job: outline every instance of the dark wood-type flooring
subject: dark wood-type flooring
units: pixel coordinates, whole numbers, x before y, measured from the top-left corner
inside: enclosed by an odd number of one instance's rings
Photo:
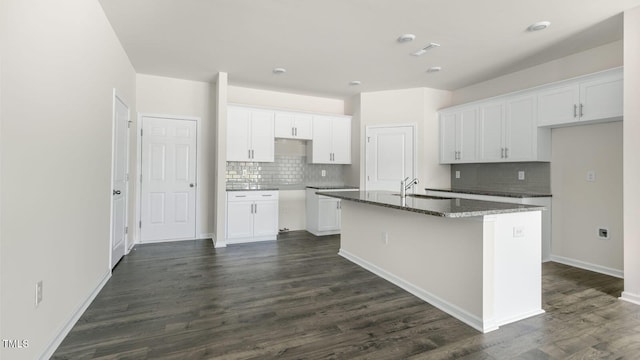
[[[337,236],[318,238],[304,232],[293,232],[281,237],[280,241],[237,245],[215,250],[210,241],[191,241],[137,246],[115,269],[112,277],[54,354],[56,359],[453,359],[640,359],[640,307],[617,299],[623,289],[623,280],[554,263],[543,264],[543,305],[545,314],[504,326],[494,332],[483,334],[384,280],[338,256],[339,240]]]

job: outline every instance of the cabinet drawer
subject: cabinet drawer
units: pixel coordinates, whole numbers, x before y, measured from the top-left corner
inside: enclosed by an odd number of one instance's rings
[[[247,201],[270,200],[278,200],[279,196],[279,191],[227,191],[227,201]]]

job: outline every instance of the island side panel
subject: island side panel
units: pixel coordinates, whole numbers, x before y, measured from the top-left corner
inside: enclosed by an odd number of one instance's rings
[[[346,258],[390,281],[466,323],[481,331],[485,331],[483,320],[483,217],[459,218],[446,218],[348,201],[342,201],[342,229],[340,254]]]
[[[532,211],[519,213],[503,214],[495,216],[494,265],[494,275],[495,282],[493,322],[499,326],[545,312],[541,308],[542,285],[540,256],[542,251],[541,218],[541,211]]]

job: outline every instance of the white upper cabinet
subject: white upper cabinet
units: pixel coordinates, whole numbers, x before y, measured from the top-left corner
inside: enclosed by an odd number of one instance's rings
[[[277,111],[275,114],[275,138],[283,138],[307,140],[312,140],[312,115],[303,113],[283,112]]]
[[[442,112],[440,115],[440,162],[444,164],[474,162],[477,157],[477,106],[468,108]]]
[[[480,105],[479,110],[479,126],[480,130],[479,153],[479,160],[486,162],[497,162],[504,161],[505,157],[505,131],[504,110],[505,104],[503,100],[498,102],[492,102]]]
[[[619,68],[556,84],[543,89],[538,92],[538,126],[559,126],[588,121],[609,121],[622,119],[623,113],[623,71]]]
[[[274,161],[274,111],[229,106],[228,111],[227,134],[227,161],[241,161],[270,162]]]
[[[308,146],[307,154],[309,163],[332,164],[351,164],[351,117],[313,116],[313,137],[311,142]]]
[[[537,99],[534,93],[529,95],[508,97],[505,103],[505,114],[504,135],[505,159],[508,161],[550,161],[550,129],[539,129],[536,122],[537,118]]]

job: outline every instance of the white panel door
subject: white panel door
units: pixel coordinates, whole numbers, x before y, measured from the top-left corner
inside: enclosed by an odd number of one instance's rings
[[[129,151],[128,144],[129,134],[128,130],[129,124],[129,109],[120,98],[114,95],[114,131],[112,180],[113,184],[112,195],[112,228],[111,251],[111,268],[113,268],[124,255],[126,250],[127,224],[128,174],[128,157]]]
[[[387,127],[368,127],[366,130],[366,172],[367,176],[366,183],[366,191],[379,190],[400,191],[400,181],[407,177],[412,178],[415,176],[414,145],[414,126],[389,126]]]
[[[144,117],[142,121],[142,187],[141,238],[142,242],[176,239],[186,239],[195,237],[196,183],[196,121],[192,120],[173,119],[154,117]]]

